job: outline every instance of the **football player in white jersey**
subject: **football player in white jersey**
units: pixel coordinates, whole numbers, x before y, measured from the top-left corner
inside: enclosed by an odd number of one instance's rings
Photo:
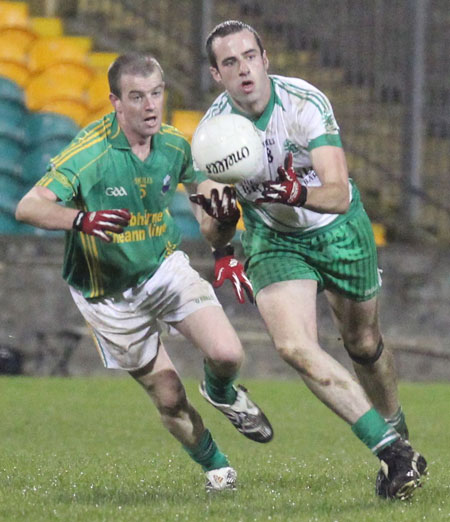
[[[378,317],[378,294],[380,286],[376,248],[370,222],[360,200],[358,189],[349,177],[338,128],[329,99],[320,91],[302,79],[268,75],[269,59],[259,36],[252,27],[239,21],[226,21],[215,27],[209,35],[206,44],[212,78],[225,89],[209,109],[203,119],[230,112],[241,114],[253,121],[259,132],[266,151],[263,169],[247,182],[237,184],[231,198],[210,200],[199,194],[190,197],[210,216],[208,235],[215,249],[216,274],[226,272],[231,281],[236,263],[231,246],[222,235],[221,216],[235,210],[233,198],[236,194],[242,207],[245,227],[242,239],[246,259],[246,272],[252,283],[258,308],[280,356],[297,371],[311,391],[326,405],[351,426],[353,432],[382,461],[376,482],[376,493],[384,498],[408,498],[413,494],[427,470],[426,460],[410,447],[404,414],[398,401],[396,372],[392,353],[383,343]],[[319,345],[316,318],[316,295],[324,290],[347,351],[352,360],[359,382]]]

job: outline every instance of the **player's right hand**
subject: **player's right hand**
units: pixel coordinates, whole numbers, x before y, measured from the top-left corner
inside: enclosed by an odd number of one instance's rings
[[[111,232],[120,234],[129,223],[131,215],[128,209],[112,209],[90,212],[79,211],[73,223],[73,228],[78,231],[83,232],[87,234],[96,236],[108,243],[112,241],[112,236],[105,232]]]
[[[193,194],[189,197],[190,201],[201,206],[206,213],[220,222],[220,223],[228,225],[236,225],[240,217],[240,211],[237,205],[236,192],[234,188],[229,186],[225,186],[222,193],[222,199],[220,199],[218,189],[211,189],[211,197],[207,198],[202,194]]]

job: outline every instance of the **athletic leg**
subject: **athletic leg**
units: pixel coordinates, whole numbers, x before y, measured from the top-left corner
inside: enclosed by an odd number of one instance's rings
[[[200,416],[187,399],[185,390],[180,378],[163,345],[160,342],[157,355],[151,362],[141,369],[129,372],[132,377],[144,388],[156,406],[163,424],[168,430],[180,443],[194,461],[201,465],[206,474],[206,490],[234,489],[237,475],[234,469],[230,467],[227,457],[219,450],[210,433],[205,427]]]
[[[400,408],[398,400],[397,383],[397,376],[394,357],[392,351],[383,342],[379,327],[378,308],[378,296],[367,301],[359,302],[348,299],[340,295],[327,291],[326,295],[331,307],[334,320],[341,334],[346,349],[352,359],[353,365],[360,382],[372,403],[382,416],[389,420],[399,416]],[[397,425],[405,436],[406,426]]]
[[[372,407],[360,386],[347,370],[321,348],[318,342],[316,318],[316,305],[317,283],[312,280],[295,280],[274,283],[262,289],[257,295],[258,307],[279,354],[285,361],[298,371],[306,384],[317,397],[349,424],[353,424]]]
[[[194,447],[199,441],[205,429],[201,417],[188,401],[184,387],[179,376],[162,343],[160,343],[156,357],[143,368],[128,373],[143,387],[154,403],[160,415],[162,423],[175,438],[186,447]]]
[[[269,421],[260,408],[249,398],[246,388],[240,385],[236,387],[233,385],[244,357],[242,346],[236,333],[221,307],[215,306],[208,306],[191,313],[181,321],[171,324],[197,347],[205,355],[205,381],[201,383],[200,392],[208,402],[225,414],[237,430],[253,441],[265,443],[270,441],[273,437],[273,430]]]
[[[398,401],[397,376],[394,357],[391,350],[384,345],[379,328],[378,307],[378,300],[377,296],[367,301],[357,302],[327,291],[327,297],[332,309],[334,319],[342,336],[346,348],[352,360],[355,371],[365,391],[377,410],[396,431],[407,441],[409,436],[404,414]],[[385,498],[409,498],[420,484],[420,477],[427,474],[427,463],[424,457],[402,441],[398,441],[378,453],[382,466],[377,476],[376,489],[377,494]]]

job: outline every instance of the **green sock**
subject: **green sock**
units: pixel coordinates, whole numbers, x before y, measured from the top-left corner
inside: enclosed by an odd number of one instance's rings
[[[236,375],[229,377],[220,377],[214,374],[206,361],[204,363],[205,378],[206,390],[210,398],[215,402],[225,404],[233,404],[237,398],[237,393],[233,386],[233,382],[235,381]]]
[[[387,423],[385,419],[373,408],[372,408],[358,419],[356,423],[351,428],[356,435],[376,456],[381,450],[390,445],[398,439],[399,435],[391,425]]]
[[[201,465],[204,471],[208,471],[224,467],[228,467],[229,463],[227,457],[219,450],[210,433],[206,428],[201,439],[196,448],[188,448],[184,445],[183,447],[192,459],[197,463]]]
[[[391,418],[386,418],[386,422],[388,422],[401,436],[404,440],[408,440],[409,436],[408,428],[407,427],[404,413],[401,406],[400,406],[395,414]]]

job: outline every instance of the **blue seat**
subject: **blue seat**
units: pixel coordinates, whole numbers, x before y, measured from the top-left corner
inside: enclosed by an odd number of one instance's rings
[[[17,203],[26,192],[26,187],[18,177],[9,175],[8,172],[0,171],[0,209],[8,213],[14,214]]]
[[[41,235],[36,233],[36,228],[22,222],[18,222],[15,218],[13,213],[3,211],[0,207],[0,234],[9,235]],[[51,235],[46,231],[42,231],[43,233],[42,235]]]
[[[22,159],[23,175],[23,180],[27,183],[35,184],[45,173],[51,158],[52,158],[58,154],[70,143],[70,139],[59,138],[48,140],[37,147],[26,152]]]
[[[0,206],[0,234],[14,234],[21,233],[22,228],[22,224],[15,219],[14,214],[10,212],[5,212]]]
[[[176,192],[170,206],[169,210],[181,232],[183,237],[192,239],[201,237],[199,225],[193,213],[187,194],[181,191],[176,191]]]
[[[26,119],[25,126],[26,140],[29,147],[34,147],[48,140],[61,139],[68,142],[72,140],[80,130],[79,126],[69,117],[53,113],[30,113]]]
[[[8,120],[12,124],[18,125],[22,125],[24,119],[28,112],[25,106],[15,100],[9,99],[4,99],[0,98],[0,120]]]
[[[12,80],[3,76],[0,76],[0,99],[9,100],[14,101],[23,106],[25,106],[25,95],[23,89],[16,83]]]
[[[0,162],[14,163],[18,163],[23,153],[23,148],[21,143],[11,137],[0,134]]]
[[[0,136],[8,138],[13,140],[17,142],[22,148],[25,143],[25,130],[22,125],[8,119],[0,118]]]

